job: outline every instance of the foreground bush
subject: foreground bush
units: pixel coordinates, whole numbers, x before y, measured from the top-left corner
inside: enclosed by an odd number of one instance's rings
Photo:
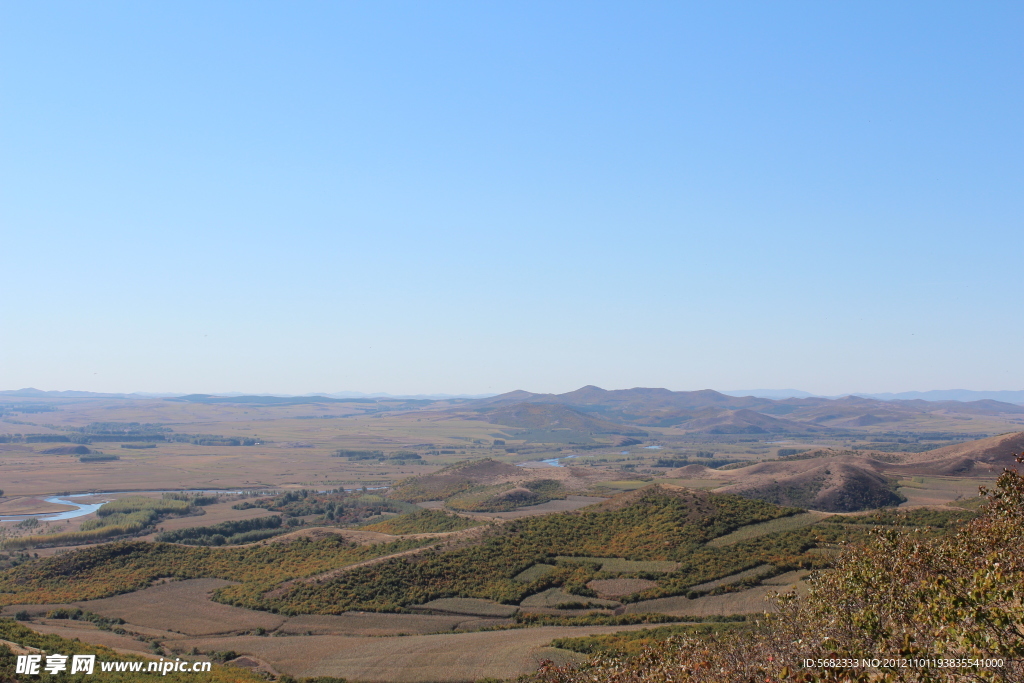
[[[629,658],[603,656],[582,667],[544,666],[532,680],[541,683],[590,683],[609,680],[618,683],[816,681],[1024,681],[1024,477],[1010,469],[1001,476],[982,514],[950,534],[935,539],[910,531],[880,530],[868,544],[850,548],[838,558],[833,569],[816,574],[807,597],[779,596],[780,612],[765,616],[749,628],[705,636],[674,639]],[[869,666],[819,667],[817,660],[856,660]],[[1003,667],[970,666],[977,659],[1001,659]],[[897,660],[904,666],[893,666],[884,660]],[[805,660],[814,660],[815,667],[804,667]]]

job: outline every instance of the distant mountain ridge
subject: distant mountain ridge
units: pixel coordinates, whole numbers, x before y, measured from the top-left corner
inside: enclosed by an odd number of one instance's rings
[[[980,391],[957,389],[953,390],[935,390],[920,392],[916,391],[896,393],[887,393],[867,394],[859,393],[855,395],[882,400],[914,400],[937,401],[955,401],[968,402],[982,400],[991,400],[1011,403],[1024,404],[1024,391]]]
[[[492,423],[520,428],[546,430],[561,429],[598,434],[607,434],[647,436],[647,432],[589,414],[583,413],[566,406],[554,404],[519,402],[512,404],[480,409],[478,413]]]
[[[792,398],[814,398],[835,399],[850,396],[887,401],[901,400],[948,401],[968,402],[987,400],[1024,405],[1024,390],[979,391],[962,389],[876,393],[853,392],[840,395],[820,395],[797,389],[765,389],[718,391],[709,390],[676,392],[666,389],[632,389],[608,391],[589,385],[565,394],[540,394],[519,390],[498,395],[490,394],[392,394],[384,392],[365,392],[347,391],[298,394],[226,392],[209,395],[220,398],[258,396],[289,398],[304,398],[323,397],[336,399],[347,398],[367,398],[437,400],[459,399],[480,400],[499,398],[504,402],[519,400],[535,400],[537,396],[562,397],[558,402],[578,401],[582,404],[604,400],[604,394],[612,393],[624,397],[642,392],[657,392],[664,396],[687,394],[715,395],[736,398],[754,398],[776,400]],[[174,392],[148,392],[110,393],[68,390],[60,391],[25,388],[14,390],[0,390],[0,395],[21,398],[117,398],[148,399],[199,395]]]
[[[733,396],[712,390],[674,391],[662,388],[636,388],[620,390],[604,390],[591,384],[576,390],[560,394],[543,394],[520,390],[465,403],[480,410],[534,404],[568,407],[585,414],[599,414],[601,418],[614,422],[653,427],[677,427],[686,431],[725,434],[797,433],[827,429],[853,429],[917,419],[928,414],[949,414],[1001,416],[1024,415],[1024,406],[988,399],[965,402],[892,399],[887,401],[855,395],[839,398],[811,397],[775,399],[750,396]]]
[[[25,388],[16,390],[0,390],[0,397],[29,398],[105,398],[138,399],[177,398],[202,397],[215,398],[220,402],[231,402],[227,399],[247,399],[240,402],[251,402],[255,398],[305,399],[321,398],[332,399],[354,399],[358,398],[379,399],[422,400],[476,399],[489,397],[493,394],[432,394],[398,395],[386,393],[344,392],[301,394],[303,395],[266,393],[256,394],[248,394],[241,392],[231,392],[215,394],[186,394],[171,392],[156,393],[146,392],[122,393],[108,393],[84,391],[46,391],[33,388]]]
[[[871,393],[855,392],[839,395],[821,395],[795,389],[755,389],[753,390],[733,390],[720,392],[727,395],[737,397],[750,396],[760,398],[780,399],[791,398],[838,398],[849,395],[886,401],[899,400],[952,401],[968,402],[982,400],[991,400],[1024,405],[1024,390],[1020,391],[1001,390],[997,391],[982,391],[961,389],[899,392],[895,393]]]

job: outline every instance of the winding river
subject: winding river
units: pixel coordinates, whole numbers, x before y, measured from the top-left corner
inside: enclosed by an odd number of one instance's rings
[[[188,491],[172,490],[160,490],[156,491],[125,491],[103,492],[52,496],[44,498],[47,503],[72,506],[76,509],[59,512],[40,513],[0,516],[0,522],[21,521],[29,519],[35,519],[46,522],[72,519],[93,513],[109,500],[96,503],[81,503],[74,500],[76,498],[106,496],[135,493],[139,494],[172,492],[177,493],[239,493],[239,491],[213,490],[192,490]]]

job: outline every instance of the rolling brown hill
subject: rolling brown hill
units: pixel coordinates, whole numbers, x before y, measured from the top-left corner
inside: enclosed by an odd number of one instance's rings
[[[893,487],[891,477],[932,476],[989,478],[1007,468],[1020,467],[1015,460],[1015,455],[1024,452],[1024,432],[1015,432],[919,453],[883,453],[822,450],[806,454],[798,458],[763,462],[737,469],[696,472],[689,466],[686,476],[709,476],[728,479],[735,482],[714,490],[789,505],[797,505],[817,510],[843,512],[897,504],[901,501]]]
[[[388,493],[389,497],[409,502],[419,502],[443,500],[459,494],[474,487],[513,483],[518,484],[540,480],[557,480],[566,491],[583,492],[598,482],[617,476],[612,473],[590,468],[572,467],[528,468],[511,465],[487,458],[452,465],[431,474],[412,477],[399,482]]]
[[[970,476],[973,471],[979,470],[979,474],[999,473],[1005,468],[1021,467],[1015,462],[1015,455],[1024,452],[1024,432],[1015,432],[945,447],[921,453],[907,454],[899,467],[903,469],[928,469],[940,474],[957,474]]]
[[[757,434],[780,433],[800,433],[814,431],[808,425],[759,413],[748,409],[722,411],[715,415],[688,420],[676,426],[684,430],[697,433],[720,434]]]
[[[520,428],[545,430],[568,429],[576,432],[596,434],[638,435],[643,437],[647,433],[632,427],[595,416],[585,414],[563,405],[539,403],[518,403],[479,410],[477,414],[492,423]]]
[[[753,397],[734,397],[711,390],[689,391],[673,391],[662,388],[636,388],[620,390],[605,390],[590,384],[577,390],[561,394],[540,394],[520,390],[471,402],[465,405],[492,408],[517,404],[538,404],[563,405],[588,415],[599,415],[604,419],[641,426],[666,427],[717,416],[706,411],[750,411],[805,425],[797,429],[791,423],[785,431],[793,432],[811,429],[857,430],[883,424],[891,429],[913,429],[922,417],[952,415],[1001,417],[1009,418],[1024,415],[1024,406],[987,399],[975,401],[884,400],[855,396],[832,399],[821,397],[793,398],[777,400]],[[725,433],[760,433],[752,429],[748,432],[741,429],[750,427],[746,419],[740,418],[730,427],[739,431]],[[777,433],[779,425],[770,428],[754,423],[770,433]]]
[[[820,457],[802,461],[762,463],[728,472],[738,483],[715,489],[719,493],[730,493],[783,505],[792,505],[815,510],[834,512],[850,512],[900,504],[905,499],[896,493],[893,483],[880,471],[885,464],[863,456]]]
[[[927,401],[917,399],[913,400],[894,400],[889,403],[929,412],[940,410],[946,410],[959,414],[966,414],[996,416],[1009,414],[1014,415],[1024,414],[1024,406],[1005,402],[987,399],[966,402],[956,401]]]
[[[712,390],[684,391],[677,392],[662,388],[637,388],[622,390],[604,390],[591,384],[574,391],[561,394],[533,394],[529,392],[517,391],[479,400],[479,405],[500,405],[523,402],[557,404],[594,409],[601,409],[626,414],[642,415],[651,412],[697,410],[708,407],[731,408],[735,409],[770,405],[772,400],[749,397],[732,397]]]
[[[401,481],[388,493],[389,497],[410,502],[420,502],[443,499],[482,483],[488,485],[511,480],[524,475],[523,468],[486,458],[452,465],[431,474],[413,477]]]

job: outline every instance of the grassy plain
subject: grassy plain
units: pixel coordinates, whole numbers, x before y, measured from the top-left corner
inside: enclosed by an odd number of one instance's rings
[[[683,596],[663,598],[628,604],[623,611],[627,614],[655,613],[681,617],[688,616],[701,617],[756,614],[776,610],[776,606],[768,600],[771,595],[788,591],[788,586],[757,586],[742,591],[699,597],[691,600]],[[799,592],[805,590],[802,584],[797,584]]]
[[[753,539],[768,534],[781,531],[790,531],[800,529],[812,525],[830,515],[828,513],[812,512],[807,512],[745,526],[730,533],[712,540],[707,544],[712,547],[724,547],[742,541]]]
[[[415,606],[417,610],[431,611],[485,617],[509,617],[517,611],[517,607],[501,604],[487,600],[471,598],[440,598]]]
[[[9,681],[42,680],[55,678],[45,673],[39,678],[25,676],[15,673],[14,653],[24,654],[37,653],[59,653],[69,656],[76,654],[91,654],[96,656],[98,662],[111,661],[146,661],[156,658],[152,655],[147,657],[134,653],[126,654],[102,645],[98,645],[32,630],[13,620],[1,620],[0,625],[0,680]],[[202,679],[210,683],[257,683],[264,679],[244,669],[214,665],[211,671],[202,674]],[[101,679],[113,683],[125,683],[139,680],[139,674],[129,673],[104,672]],[[196,680],[196,674],[191,672],[183,673],[169,672],[160,679],[172,683]],[[78,679],[88,680],[89,674],[81,674]],[[186,658],[195,661],[202,659],[198,657]]]
[[[922,475],[908,477],[899,481],[899,492],[908,499],[903,506],[908,507],[927,505],[933,506],[944,505],[958,501],[972,498],[978,495],[979,486],[993,487],[996,477],[949,477]]]
[[[599,597],[606,597],[611,598],[624,596],[633,594],[656,586],[656,582],[648,579],[628,578],[618,578],[616,579],[599,579],[593,580],[587,583],[587,587],[596,592]]]
[[[393,681],[397,683],[448,682],[476,681],[487,678],[506,679],[534,671],[542,660],[577,661],[578,656],[548,646],[554,638],[620,632],[631,628],[621,626],[587,627],[544,627],[503,631],[411,636],[396,638],[368,638],[332,636],[272,637],[245,636],[183,640],[175,644],[186,649],[197,647],[203,651],[232,650],[251,653],[274,664],[279,670],[293,676],[336,676],[355,681]]]
[[[272,631],[284,625],[285,617],[267,612],[248,610],[210,601],[209,596],[217,589],[232,585],[233,582],[217,579],[193,579],[164,583],[145,589],[112,597],[75,603],[78,607],[107,617],[120,618],[140,626],[198,636],[261,629]]]
[[[484,483],[502,495],[516,477],[557,479],[567,498],[500,512],[466,513],[466,517],[495,522],[432,554],[421,551],[427,535],[403,543],[394,534],[450,531],[473,523],[434,516],[396,516],[361,529],[318,528],[320,513],[296,515],[307,524],[274,539],[231,549],[170,547],[165,556],[134,550],[90,564],[87,555],[60,555],[52,566],[23,557],[12,575],[0,575],[6,615],[23,608],[34,612],[32,627],[137,652],[151,648],[145,636],[179,652],[236,650],[261,658],[287,674],[345,676],[352,680],[449,681],[513,676],[533,670],[540,658],[573,659],[576,655],[547,646],[554,638],[624,631],[624,626],[538,627],[492,632],[456,633],[452,631],[511,626],[509,614],[535,608],[554,620],[580,611],[557,609],[567,604],[622,605],[624,613],[705,617],[756,613],[769,608],[764,596],[800,583],[808,566],[822,564],[846,538],[866,530],[868,525],[824,523],[825,514],[809,512],[748,524],[740,517],[721,527],[718,538],[667,535],[685,526],[680,517],[637,514],[621,529],[607,513],[606,499],[657,483],[709,490],[737,482],[737,469],[666,479],[657,459],[684,459],[699,451],[752,463],[776,458],[778,448],[832,448],[836,454],[875,443],[891,426],[866,428],[861,435],[815,434],[796,436],[697,435],[674,428],[644,427],[656,448],[614,445],[616,436],[592,434],[582,443],[536,443],[544,430],[517,430],[443,410],[444,405],[407,402],[273,406],[94,399],[59,403],[57,411],[19,416],[17,423],[0,422],[0,434],[61,433],[97,422],[156,423],[178,434],[201,434],[260,441],[248,447],[157,441],[153,449],[121,449],[117,443],[95,442],[90,448],[120,456],[117,462],[81,463],[77,456],[42,454],[52,443],[0,443],[0,515],[55,510],[41,498],[58,492],[223,489],[318,490],[390,486],[409,477],[423,477],[449,465],[487,457],[507,466],[528,462],[504,480]],[[993,478],[917,475],[908,470],[899,475],[906,508],[942,505],[972,496]],[[74,603],[98,614],[125,618],[128,635],[103,631],[88,623],[44,619],[34,607],[14,608],[17,600],[77,600],[97,598]],[[1016,428],[1002,418],[923,415],[905,425],[920,430],[998,433]],[[276,514],[263,508],[236,510],[229,501],[206,506],[203,517],[169,517],[157,524],[168,531]],[[351,460],[333,455],[337,450],[414,451],[420,460]],[[737,582],[756,582],[767,564],[794,569],[742,591]],[[507,528],[512,542],[489,546],[481,532]],[[380,613],[354,610],[418,608],[422,613]],[[51,526],[73,530],[96,514]],[[687,590],[736,590],[686,599]],[[546,467],[541,460],[569,456],[564,467]],[[578,510],[557,525],[549,515]],[[152,580],[175,575],[183,579],[151,586]],[[385,550],[373,546],[399,542]]]

